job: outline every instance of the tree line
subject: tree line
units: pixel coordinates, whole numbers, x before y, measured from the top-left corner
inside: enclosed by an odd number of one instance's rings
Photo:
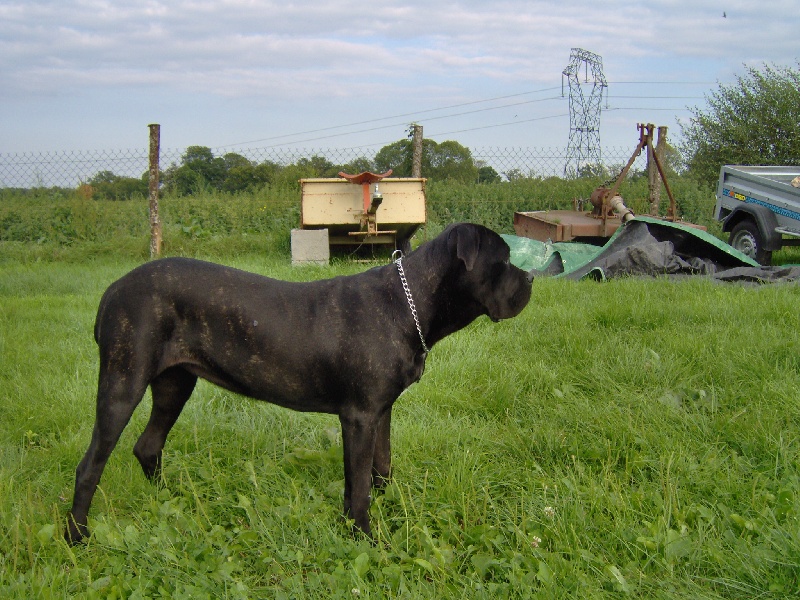
[[[410,177],[413,149],[411,140],[401,140],[383,147],[373,158],[361,157],[343,164],[337,164],[320,155],[301,158],[292,164],[284,165],[271,161],[255,162],[233,151],[216,157],[210,148],[203,146],[189,146],[182,155],[179,164],[173,164],[161,172],[160,179],[163,192],[183,196],[210,191],[230,193],[247,192],[272,184],[288,183],[294,186],[300,178],[337,177],[341,171],[353,174],[365,171],[384,172],[391,168],[395,177]],[[422,170],[424,177],[468,183],[493,183],[501,180],[501,176],[490,166],[474,160],[470,149],[454,141],[437,142],[423,139]],[[144,173],[141,178],[119,176],[110,171],[100,171],[78,189],[86,196],[102,199],[119,200],[148,195],[148,173]]]

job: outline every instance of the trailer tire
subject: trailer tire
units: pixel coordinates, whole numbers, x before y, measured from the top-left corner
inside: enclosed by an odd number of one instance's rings
[[[764,249],[764,237],[755,222],[749,219],[743,219],[732,228],[729,239],[729,245],[761,264],[767,266],[771,264],[772,252]]]

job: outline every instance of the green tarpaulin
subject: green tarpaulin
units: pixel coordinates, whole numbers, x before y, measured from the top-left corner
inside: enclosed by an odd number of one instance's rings
[[[578,279],[589,277],[600,280],[623,276],[671,276],[704,275],[727,281],[795,281],[800,279],[800,266],[765,267],[705,231],[663,220],[646,217],[637,217],[618,229],[603,247],[571,242],[545,243],[526,238],[508,235],[503,236],[511,248],[511,260],[513,264],[538,276],[554,276]]]

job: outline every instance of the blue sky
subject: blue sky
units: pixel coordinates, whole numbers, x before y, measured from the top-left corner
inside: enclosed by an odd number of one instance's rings
[[[680,137],[679,120],[688,121],[688,106],[704,106],[706,96],[744,72],[744,65],[772,64],[796,67],[800,49],[796,1],[668,0],[598,2],[594,0],[409,1],[401,3],[330,0],[324,3],[258,0],[0,0],[0,153],[146,147],[149,123],[161,123],[162,147],[179,148],[197,144],[214,148],[364,148],[365,155],[405,136],[411,121],[423,124],[425,136],[440,142],[452,138],[469,147],[565,147],[570,133],[568,101],[560,86],[573,46],[601,55],[608,88],[601,118],[601,146],[631,148],[638,142],[637,122],[669,126],[672,142]]]

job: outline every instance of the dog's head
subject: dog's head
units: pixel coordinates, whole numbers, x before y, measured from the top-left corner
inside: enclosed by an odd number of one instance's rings
[[[464,223],[450,226],[443,234],[447,236],[448,249],[451,255],[456,273],[456,292],[460,295],[459,302],[471,306],[480,314],[485,314],[495,322],[517,316],[524,308],[530,299],[532,279],[529,274],[510,263],[510,249],[507,243],[494,231],[479,225]]]

